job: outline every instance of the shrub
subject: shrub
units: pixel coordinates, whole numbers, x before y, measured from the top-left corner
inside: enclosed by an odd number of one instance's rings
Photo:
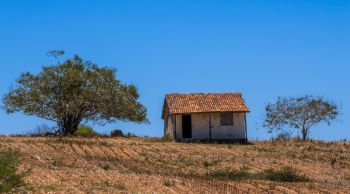
[[[36,126],[33,131],[34,132],[29,132],[28,134],[32,136],[42,136],[55,135],[56,133],[56,131],[54,127],[51,127],[45,124],[41,124],[41,125]]]
[[[115,129],[116,130],[112,130],[111,133],[111,137],[124,137],[125,136],[122,131],[123,130],[119,130]]]
[[[171,140],[170,136],[168,135],[170,134],[168,134],[164,135],[161,139],[162,141],[167,142]]]
[[[208,177],[215,178],[231,180],[237,181],[242,180],[267,180],[285,182],[303,182],[308,181],[307,177],[303,175],[301,175],[294,169],[289,167],[285,167],[284,169],[278,170],[269,169],[259,173],[251,173],[244,169],[238,170],[240,171],[234,170],[221,169],[208,173],[207,174]]]
[[[291,140],[293,142],[300,142],[303,140],[298,136],[294,137],[292,137]]]
[[[171,180],[167,179],[165,180],[164,181],[164,186],[169,187],[173,185],[173,182]]]
[[[93,130],[93,128],[89,126],[85,125],[79,125],[79,126],[77,130],[76,135],[85,136],[96,136],[97,134],[97,132]]]
[[[203,163],[204,168],[205,167],[209,167],[210,165],[210,164],[206,159]]]
[[[252,173],[250,173],[246,171],[240,170],[241,171],[231,170],[232,171],[225,169],[221,169],[208,173],[207,174],[208,177],[226,179],[238,181],[237,180],[259,179],[258,178],[257,175]]]
[[[260,174],[261,178],[262,179],[274,181],[287,182],[303,182],[308,181],[308,178],[306,176],[302,175],[301,175],[294,169],[290,167],[285,167],[280,170],[269,169],[264,171]]]
[[[126,134],[127,139],[128,138],[133,138],[137,137],[137,135],[133,133],[129,132]]]
[[[23,183],[22,177],[25,175],[21,174],[16,174],[17,168],[20,164],[19,157],[19,152],[15,150],[9,149],[6,151],[1,151],[0,154],[0,193],[4,192],[8,192],[19,186]]]
[[[287,131],[283,131],[281,132],[276,136],[275,140],[278,141],[289,141],[291,138],[291,133]]]

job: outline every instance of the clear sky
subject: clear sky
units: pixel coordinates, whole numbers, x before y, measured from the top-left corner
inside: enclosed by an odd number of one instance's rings
[[[46,56],[47,51],[53,49],[65,49],[70,57],[75,53],[100,65],[118,68],[118,78],[127,83],[133,83],[137,85],[141,94],[141,100],[148,109],[149,125],[139,125],[120,122],[103,126],[95,126],[98,131],[107,132],[115,128],[140,135],[161,136],[163,132],[163,122],[160,117],[165,93],[214,92],[242,92],[251,111],[248,115],[248,134],[250,139],[265,139],[271,136],[261,126],[266,103],[275,101],[278,96],[296,96],[308,94],[323,96],[341,106],[341,116],[331,126],[321,125],[311,130],[311,137],[328,140],[350,139],[350,87],[350,1],[346,0],[263,0],[256,1],[244,0],[211,0],[167,0],[132,1],[44,0],[0,0],[0,96],[4,95],[22,72],[27,71],[38,73],[43,65],[55,62]],[[0,114],[0,134],[10,134],[26,132],[43,123],[52,124],[43,120],[21,114],[7,115],[1,109]]]

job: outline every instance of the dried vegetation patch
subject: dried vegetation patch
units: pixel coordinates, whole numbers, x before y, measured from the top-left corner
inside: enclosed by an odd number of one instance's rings
[[[253,193],[265,193],[272,192],[289,193],[342,192],[346,193],[350,188],[350,145],[346,142],[300,142],[296,141],[284,142],[253,142],[249,145],[178,143],[152,139],[124,138],[66,138],[62,139],[50,137],[0,137],[0,150],[5,150],[9,148],[20,150],[22,163],[19,170],[31,169],[31,173],[24,178],[29,190],[34,193],[66,193],[90,192],[97,193],[151,193],[155,191],[159,193],[228,193],[232,192]]]

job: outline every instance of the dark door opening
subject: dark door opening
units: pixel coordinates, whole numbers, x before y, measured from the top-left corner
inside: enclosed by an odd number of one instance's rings
[[[183,138],[192,138],[192,122],[191,115],[182,115],[182,134]]]

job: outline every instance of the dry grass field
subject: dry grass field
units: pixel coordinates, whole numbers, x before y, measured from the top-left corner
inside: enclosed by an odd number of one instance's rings
[[[253,142],[249,145],[211,144],[164,142],[154,139],[128,138],[66,138],[62,139],[45,137],[0,137],[0,150],[11,148],[20,150],[22,164],[19,171],[31,169],[30,174],[25,177],[26,186],[21,190],[26,190],[32,193],[166,193],[318,193],[350,193],[350,142],[344,142],[327,143],[323,142]],[[310,180],[303,182],[284,182],[264,180],[235,180],[219,177],[210,177],[207,175],[218,170],[225,171],[244,171],[252,173],[257,173],[267,169],[280,169],[284,167],[292,167]]]

